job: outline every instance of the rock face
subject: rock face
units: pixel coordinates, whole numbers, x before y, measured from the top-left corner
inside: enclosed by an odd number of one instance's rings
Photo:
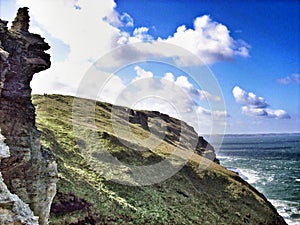
[[[29,26],[29,17],[27,8],[20,8],[10,30],[7,29],[7,22],[0,19],[0,123],[1,133],[5,138],[5,143],[9,148],[10,156],[1,161],[0,167],[4,181],[8,190],[20,198],[21,200],[29,205],[35,216],[39,217],[39,224],[48,224],[49,213],[52,200],[56,192],[57,170],[55,160],[51,152],[41,146],[40,141],[40,134],[35,125],[35,110],[31,100],[31,93],[30,82],[34,74],[46,69],[50,68],[50,55],[44,52],[50,48],[49,46],[40,35],[30,33],[28,30]],[[36,224],[33,222],[25,222],[19,223],[3,223],[6,224]],[[1,192],[5,186],[2,181]],[[3,205],[0,204],[0,212],[2,209]],[[10,208],[6,209],[4,205],[4,210],[11,210]],[[2,216],[0,216],[0,224],[1,220]]]
[[[3,180],[1,173],[0,174],[0,191],[1,189],[0,196],[0,224],[4,224],[8,225],[13,224],[24,224],[37,225],[38,223],[38,217],[34,216],[33,212],[30,210],[29,206],[22,201],[17,195],[11,194]],[[0,163],[2,158],[7,158],[10,156],[9,149],[4,143],[4,139],[2,135],[0,135]]]

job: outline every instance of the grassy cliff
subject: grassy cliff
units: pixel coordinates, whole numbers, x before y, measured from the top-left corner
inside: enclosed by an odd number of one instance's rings
[[[73,106],[73,97],[57,95],[35,95],[32,99],[36,108],[37,120],[36,124],[42,135],[42,144],[56,154],[59,174],[59,180],[57,184],[57,194],[52,205],[50,223],[59,225],[66,224],[191,224],[216,224],[220,225],[247,224],[267,224],[272,225],[286,224],[266,198],[235,174],[201,156],[213,157],[212,147],[203,140],[199,146],[199,138],[192,128],[178,120],[156,112],[135,111],[122,107],[113,108],[117,116],[112,119],[111,115],[112,105],[98,101],[95,105],[94,118],[83,118],[87,115],[79,115],[83,110],[77,110],[79,120],[72,121],[72,109],[78,107],[82,109],[94,102],[87,100],[82,100],[82,105]],[[176,169],[176,163],[181,162],[192,146],[196,146],[196,150],[178,173],[161,182],[149,185],[140,185],[144,180],[139,181],[130,170],[131,166],[142,167],[156,164],[171,156],[169,168]],[[106,160],[105,151],[129,167],[123,166],[112,167],[109,160]],[[154,148],[150,148],[151,144],[163,136],[163,140]],[[128,185],[121,184],[113,181],[114,177],[118,177]],[[148,176],[151,181],[151,170],[148,175],[141,175],[145,180]],[[125,131],[129,127],[134,139]],[[97,143],[90,136],[97,134]],[[74,126],[81,129],[75,133]],[[129,126],[125,121],[128,114]],[[184,131],[180,137],[178,131]],[[114,129],[119,131],[117,136]],[[179,150],[174,152],[175,146]],[[96,123],[88,123],[89,120]],[[169,173],[162,170],[161,173]]]

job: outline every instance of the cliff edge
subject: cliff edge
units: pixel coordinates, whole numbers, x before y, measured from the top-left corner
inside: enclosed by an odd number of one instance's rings
[[[37,111],[37,126],[42,133],[42,143],[53,151],[57,157],[59,179],[57,185],[57,194],[54,199],[51,209],[51,224],[55,225],[68,224],[74,225],[117,224],[155,224],[160,225],[179,224],[244,225],[286,225],[285,221],[263,195],[236,174],[213,162],[215,156],[212,147],[189,126],[184,122],[161,113],[148,111],[140,111],[86,99],[76,100],[78,104],[73,104],[75,97],[58,95],[34,95],[32,99]],[[192,149],[192,153],[179,171],[170,175],[169,171],[175,168],[181,157]],[[159,167],[160,163],[165,161],[171,154],[174,160],[169,160],[168,167]],[[90,104],[94,105],[93,115],[87,115],[85,110]],[[160,140],[158,145],[152,145],[157,139]],[[81,129],[75,133],[74,125]],[[77,120],[74,121],[74,114],[77,110]],[[113,163],[116,159],[120,163]],[[141,173],[136,173],[139,168]],[[156,182],[160,178],[166,178]]]
[[[0,123],[1,133],[5,138],[4,142],[9,147],[9,152],[4,159],[1,160],[0,169],[4,182],[8,189],[4,192],[10,192],[18,197],[24,202],[28,204],[41,225],[48,224],[51,203],[56,191],[57,170],[55,161],[51,152],[41,146],[40,139],[40,134],[35,125],[35,109],[31,101],[31,93],[30,82],[34,74],[47,69],[50,67],[50,55],[44,52],[50,48],[50,47],[40,35],[30,33],[28,30],[29,26],[29,16],[27,8],[20,8],[14,21],[13,21],[11,29],[7,29],[7,22],[0,19]],[[26,222],[19,223],[16,221],[9,224],[31,224]],[[1,214],[0,219],[0,224],[7,224],[1,221],[4,218]],[[5,186],[0,186],[2,192]],[[4,208],[0,203],[0,209]]]

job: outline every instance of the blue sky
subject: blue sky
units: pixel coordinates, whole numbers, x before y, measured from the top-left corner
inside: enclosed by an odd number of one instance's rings
[[[151,94],[154,90],[167,96],[168,90],[161,91],[147,85],[154,78],[163,84],[163,79],[182,89],[191,96],[191,102],[184,102],[184,93],[176,99],[182,103],[180,108],[191,106],[198,116],[198,124],[212,118],[219,123],[219,115],[226,121],[226,133],[255,133],[300,132],[300,107],[299,103],[300,67],[300,23],[300,1],[269,0],[253,1],[240,0],[226,1],[191,1],[167,0],[163,1],[131,0],[114,1],[110,0],[92,1],[47,1],[25,0],[1,0],[0,13],[1,18],[12,21],[18,6],[29,6],[31,16],[31,31],[42,34],[52,47],[50,51],[52,58],[52,68],[35,76],[32,85],[34,93],[50,93],[75,94],[81,79],[94,62],[117,47],[140,42],[150,43],[154,47],[160,43],[175,44],[194,54],[207,64],[211,76],[217,80],[222,96],[207,87],[199,87],[196,79],[180,69],[196,68],[200,70],[203,66],[185,62],[170,66],[162,63],[144,62],[121,66],[119,71],[115,73],[100,99],[113,102],[119,94],[116,90],[122,90],[134,81],[144,79],[146,87]],[[172,114],[172,108],[157,103],[153,99],[136,105],[137,108],[156,109]],[[208,108],[219,101],[218,97],[222,97],[226,107]],[[206,133],[211,125],[207,124],[197,130],[201,133]],[[161,52],[155,52],[157,59],[164,57],[174,57],[171,53],[162,56]],[[176,106],[173,100],[169,100],[170,105]]]

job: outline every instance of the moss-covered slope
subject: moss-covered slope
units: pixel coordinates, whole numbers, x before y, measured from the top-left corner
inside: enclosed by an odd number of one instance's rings
[[[37,115],[37,127],[42,133],[42,144],[56,154],[59,174],[59,180],[57,184],[57,194],[52,205],[50,222],[57,225],[68,224],[209,224],[221,225],[246,224],[265,224],[274,225],[286,224],[274,208],[261,194],[235,174],[201,156],[207,154],[212,156],[212,147],[204,141],[199,145],[199,140],[193,129],[180,121],[161,114],[160,118],[165,117],[162,129],[161,121],[155,121],[159,112],[137,112],[126,108],[118,107],[115,119],[119,122],[112,122],[110,104],[98,102],[95,105],[95,118],[89,118],[95,121],[94,127],[87,123],[85,119],[75,121],[74,126],[81,127],[80,131],[74,131],[72,120],[72,108],[83,107],[92,102],[88,100],[82,100],[82,105],[73,106],[73,97],[56,95],[40,96],[35,95],[33,99]],[[196,151],[179,172],[167,179],[155,184],[143,186],[127,167],[117,167],[112,170],[111,166],[103,155],[105,150],[124,164],[138,167],[152,165],[161,161],[173,154],[170,164],[171,170],[184,155],[189,153],[189,145],[196,146]],[[132,139],[126,131],[126,124],[122,116],[129,113],[130,131],[138,138]],[[120,177],[126,183],[135,185],[123,185],[108,178]],[[159,145],[154,148],[149,147],[154,140],[163,137]],[[91,135],[98,134],[98,145],[91,140]],[[178,137],[178,130],[185,130],[179,141]],[[119,132],[117,136],[112,128],[113,123]],[[143,139],[148,140],[151,135],[152,140],[141,142],[137,141]],[[82,118],[86,115],[80,115],[80,109],[78,118]],[[174,153],[175,145],[179,149]],[[144,113],[148,116],[137,116]],[[164,133],[160,134],[160,128]]]

